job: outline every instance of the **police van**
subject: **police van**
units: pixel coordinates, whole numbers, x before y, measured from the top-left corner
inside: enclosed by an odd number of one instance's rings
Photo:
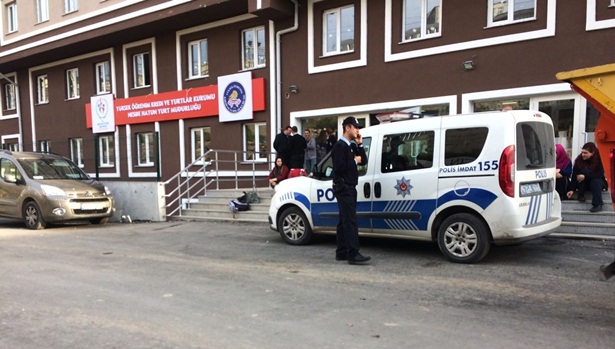
[[[410,239],[436,242],[444,256],[452,262],[473,263],[483,260],[492,245],[516,244],[547,235],[561,224],[561,201],[555,189],[555,161],[554,130],[550,117],[542,112],[525,110],[431,117],[416,117],[403,121],[383,123],[360,130],[369,163],[359,168],[359,182],[357,186],[357,220],[360,235]],[[338,208],[332,187],[333,168],[330,154],[318,164],[317,169],[311,176],[291,178],[276,185],[269,212],[269,222],[272,229],[279,232],[287,243],[297,245],[308,244],[315,233],[334,234],[338,223]]]

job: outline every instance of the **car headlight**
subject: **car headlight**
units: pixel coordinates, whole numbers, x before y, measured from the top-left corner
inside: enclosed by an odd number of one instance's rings
[[[66,192],[59,188],[54,186],[46,185],[41,185],[41,189],[43,194],[47,196],[67,196]]]
[[[104,190],[106,195],[108,195],[108,196],[112,194],[110,189],[106,186],[104,186]]]

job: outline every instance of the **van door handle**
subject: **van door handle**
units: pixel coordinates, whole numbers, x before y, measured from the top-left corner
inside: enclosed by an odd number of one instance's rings
[[[380,198],[381,196],[381,184],[380,182],[376,182],[374,186],[374,194],[376,198]]]
[[[364,196],[365,198],[369,198],[371,195],[371,188],[369,183],[367,182],[365,183],[364,184],[363,190],[364,192]]]

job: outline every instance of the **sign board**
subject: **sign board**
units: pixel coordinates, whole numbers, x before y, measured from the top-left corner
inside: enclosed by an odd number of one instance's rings
[[[227,122],[253,119],[253,104],[251,80],[251,72],[245,72],[236,74],[218,77],[218,94],[220,97],[218,100],[219,118],[220,122]]]
[[[102,133],[115,132],[114,98],[112,94],[92,96],[90,106],[92,118],[92,125],[93,133]]]

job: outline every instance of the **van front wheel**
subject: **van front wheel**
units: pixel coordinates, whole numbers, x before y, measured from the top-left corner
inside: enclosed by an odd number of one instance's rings
[[[476,216],[466,213],[457,213],[445,219],[439,229],[437,238],[439,247],[444,256],[450,261],[469,264],[478,262],[484,258],[490,250],[491,244],[490,234],[488,228],[484,222]]]
[[[313,235],[309,222],[303,212],[297,207],[290,207],[283,211],[278,221],[278,229],[282,237],[288,244],[295,245],[304,245],[309,243]]]
[[[30,202],[26,203],[23,209],[23,217],[25,225],[28,229],[37,230],[44,229],[47,224],[42,216],[41,210],[37,204],[33,201],[28,201]]]

